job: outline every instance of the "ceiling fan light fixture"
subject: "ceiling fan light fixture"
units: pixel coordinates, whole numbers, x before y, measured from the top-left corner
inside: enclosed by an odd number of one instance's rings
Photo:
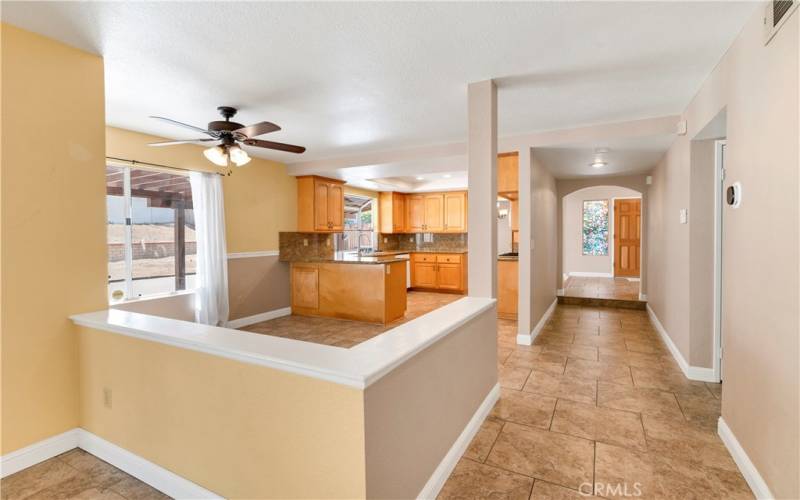
[[[228,153],[231,160],[238,168],[250,162],[251,159],[245,150],[237,146],[233,146],[229,148]]]
[[[222,146],[213,146],[215,147],[208,148],[204,150],[204,155],[208,160],[217,165],[225,168],[228,164],[228,157],[224,147]]]

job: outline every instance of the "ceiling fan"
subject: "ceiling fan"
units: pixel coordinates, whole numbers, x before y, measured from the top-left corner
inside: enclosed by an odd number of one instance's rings
[[[252,146],[299,154],[305,151],[305,147],[257,139],[255,137],[282,129],[278,125],[266,121],[247,126],[229,120],[237,114],[237,109],[227,106],[219,106],[218,110],[224,119],[208,123],[207,130],[163,117],[151,116],[152,118],[208,135],[209,138],[158,142],[148,144],[156,147],[183,144],[205,144],[219,141],[219,143],[210,147],[203,152],[206,158],[217,165],[225,167],[231,162],[238,166],[242,166],[250,161],[249,155],[240,145]]]

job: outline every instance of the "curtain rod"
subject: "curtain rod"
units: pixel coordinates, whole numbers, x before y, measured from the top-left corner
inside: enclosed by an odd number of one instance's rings
[[[184,171],[191,172],[196,170],[184,168],[160,164],[139,161],[115,157],[107,156],[105,158],[108,160],[127,163],[131,164],[133,166],[139,165],[174,170]],[[214,173],[221,176],[230,176],[230,169],[227,173],[213,172]]]

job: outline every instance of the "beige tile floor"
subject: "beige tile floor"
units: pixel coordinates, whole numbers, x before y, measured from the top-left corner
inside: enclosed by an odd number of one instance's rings
[[[720,411],[721,385],[686,380],[642,311],[559,305],[548,324],[530,347],[515,344],[516,322],[498,320],[498,365],[501,397],[439,494],[439,499],[570,499],[595,495],[607,498],[637,497],[668,499],[751,499],[753,495],[715,431]]]
[[[631,281],[625,278],[613,278],[579,277],[573,276],[567,279],[564,289],[564,296],[575,297],[629,300],[639,300],[639,281]]]
[[[687,381],[652,328],[645,312],[560,305],[532,346],[516,345],[516,322],[498,319],[498,363],[501,397],[441,491],[440,498],[545,499],[584,498],[595,486],[598,496],[615,499],[640,493],[639,498],[684,499],[749,499],[754,497],[716,433],[716,421],[720,413],[721,385]],[[3,479],[0,485],[2,500],[70,498],[87,499],[164,499],[168,497],[114,467],[77,448]]]
[[[171,498],[122,471],[84,451],[77,448],[2,479],[0,483],[0,496],[5,500],[29,499],[34,500],[67,499],[96,500],[163,500]]]
[[[408,295],[406,315],[402,318],[386,325],[322,317],[315,317],[291,315],[255,324],[241,328],[246,331],[347,348],[352,347],[397,326],[463,297],[455,294],[410,291]]]

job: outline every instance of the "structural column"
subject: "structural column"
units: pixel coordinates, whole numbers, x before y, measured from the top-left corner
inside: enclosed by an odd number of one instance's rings
[[[491,80],[468,84],[468,218],[469,222],[468,243],[468,280],[469,296],[497,298],[496,266],[497,262],[497,91],[495,83]]]
[[[530,147],[524,147],[519,150],[518,180],[519,184],[518,196],[519,222],[519,249],[518,266],[519,272],[518,295],[518,326],[517,343],[527,345],[533,343],[531,334],[534,326],[532,321],[533,301],[533,184],[532,151]]]

